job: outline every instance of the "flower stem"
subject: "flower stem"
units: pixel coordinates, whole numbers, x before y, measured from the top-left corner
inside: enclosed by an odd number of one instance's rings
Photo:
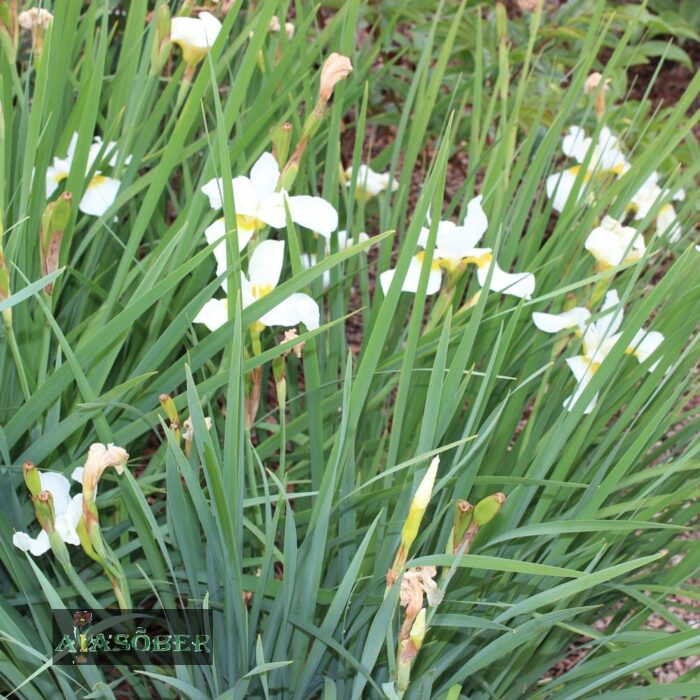
[[[451,306],[454,299],[455,291],[455,286],[446,287],[440,294],[436,303],[432,309],[424,330],[424,334],[436,328]]]
[[[609,280],[606,278],[601,278],[596,284],[593,290],[591,295],[591,299],[589,303],[589,308],[595,308],[603,297],[609,285]]]
[[[6,316],[4,319],[4,326],[8,344],[10,347],[15,363],[22,391],[26,401],[30,400],[31,396],[24,366],[12,325],[11,321],[8,323]]]
[[[175,111],[179,110],[182,105],[191,85],[195,70],[195,66],[189,64],[183,75],[182,80],[176,101]]]
[[[128,590],[125,585],[124,588],[127,592],[126,596],[122,590],[122,584],[117,576],[111,577],[111,582],[116,599],[119,606],[120,610],[126,610],[131,609],[130,599],[128,595]],[[121,579],[124,578],[122,573]]]
[[[278,403],[280,434],[279,473],[284,477],[286,464],[286,379],[282,378],[276,382],[276,390]]]

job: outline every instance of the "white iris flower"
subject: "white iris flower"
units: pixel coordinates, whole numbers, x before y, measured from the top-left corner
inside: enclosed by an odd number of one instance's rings
[[[661,188],[658,183],[658,173],[653,172],[631,199],[630,206],[634,211],[634,219],[643,220],[659,199],[666,198],[670,195],[669,190]],[[682,232],[673,203],[668,202],[660,208],[655,220],[656,231],[660,235],[668,237],[671,242],[675,242],[680,239]],[[686,197],[684,190],[680,189],[671,198],[675,200],[682,200]]]
[[[631,227],[623,226],[616,220],[609,216],[605,216],[599,226],[593,229],[586,240],[584,246],[595,258],[601,270],[613,268],[619,265],[636,262],[642,259],[646,249],[643,236]]]
[[[557,212],[562,212],[570,196],[581,168],[588,154],[592,150],[591,156],[584,177],[584,182],[588,182],[593,176],[609,173],[619,176],[629,169],[629,165],[620,149],[618,138],[606,126],[601,129],[598,139],[594,142],[592,137],[587,137],[584,130],[577,126],[572,126],[562,141],[562,150],[567,156],[575,159],[579,165],[571,167],[561,172],[555,173],[548,177],[545,185],[547,196],[553,199],[553,207]]]
[[[283,190],[278,191],[280,172],[277,162],[271,153],[265,151],[251,169],[250,177],[240,176],[233,179],[232,184],[238,234],[239,249],[243,250],[256,232],[267,226],[277,229],[286,228],[285,200],[292,220],[297,225],[308,228],[328,239],[338,225],[338,214],[334,207],[328,202],[320,197],[302,195],[290,196]],[[223,208],[223,180],[215,177],[200,189],[208,198],[212,209],[219,210]],[[221,239],[226,231],[223,216],[207,228],[205,233],[208,243]],[[220,247],[225,251],[225,245],[223,241]]]
[[[102,216],[114,202],[121,184],[119,180],[104,175],[98,170],[91,179],[79,204],[79,208],[83,213],[94,216]],[[46,175],[46,198],[51,197],[62,181],[68,178],[71,168],[77,142],[78,134],[74,132],[65,158],[54,158],[52,165],[48,167]],[[112,167],[117,164],[118,154],[115,150],[116,142],[110,142],[104,144],[98,135],[89,150],[86,168],[86,174],[88,173],[104,149],[104,153],[111,154],[108,163]],[[129,156],[125,162],[131,161]]]
[[[40,472],[41,491],[49,491],[52,495],[54,514],[54,528],[64,542],[75,545],[80,545],[80,540],[75,530],[82,515],[82,494],[78,494],[70,498],[70,483],[66,477],[56,472]],[[50,544],[47,532],[43,528],[35,539],[25,532],[14,532],[12,543],[22,551],[29,552],[34,556],[39,556],[50,549]]]
[[[279,282],[283,265],[285,244],[283,241],[266,240],[258,244],[250,257],[247,277],[241,274],[242,303],[245,308],[273,291]],[[258,322],[263,326],[276,326],[291,327],[303,323],[310,331],[319,328],[320,312],[317,302],[305,293],[293,293],[261,317]],[[197,323],[202,323],[213,331],[222,326],[228,319],[227,300],[212,299],[206,303],[194,320]]]
[[[462,226],[449,221],[439,221],[436,237],[436,243],[426,293],[430,295],[439,291],[443,280],[443,270],[450,275],[463,270],[467,264],[475,264],[477,268],[477,278],[480,285],[484,287],[490,267],[494,267],[489,289],[522,298],[530,299],[535,290],[535,276],[530,273],[509,273],[501,269],[493,258],[492,249],[476,247],[488,228],[488,221],[481,204],[483,196],[477,196],[468,203],[466,216]],[[424,259],[424,252],[420,252],[412,259],[401,290],[416,293]],[[383,290],[386,295],[395,274],[395,269],[381,273],[380,282]],[[417,245],[425,249],[428,242],[429,228],[422,228]]]
[[[354,243],[353,237],[349,236],[347,230],[340,230],[337,232],[338,244],[338,251],[341,251],[353,245]],[[309,269],[313,267],[317,264],[317,257],[315,254],[303,253],[301,258],[304,269]],[[323,273],[322,277],[323,289],[329,288],[331,278],[330,269]],[[360,232],[357,237],[357,243],[363,242],[369,239],[368,233]],[[331,242],[327,238],[325,248],[326,257],[331,254]]]
[[[367,201],[386,190],[397,191],[399,183],[391,178],[389,173],[377,173],[368,166],[364,164],[360,164],[357,169],[357,177],[355,193],[355,198],[359,201]],[[349,188],[352,183],[353,169],[351,165],[344,171],[344,186]]]
[[[578,383],[575,392],[564,400],[564,407],[571,411],[595,373],[623,335],[619,330],[623,319],[623,313],[617,292],[612,290],[607,292],[598,319],[592,322],[590,311],[582,307],[576,307],[559,314],[533,312],[533,321],[538,329],[548,333],[555,333],[565,330],[573,330],[582,337],[583,355],[567,358],[566,362]],[[636,356],[640,363],[648,359],[665,339],[660,332],[639,329],[626,349],[627,353]],[[594,409],[598,396],[597,392],[584,411],[586,415]],[[652,372],[658,364],[658,360],[647,369]]]
[[[184,61],[190,66],[194,66],[202,60],[216,40],[222,28],[222,24],[215,16],[208,12],[202,12],[196,17],[174,17],[171,22],[170,39],[182,49]]]

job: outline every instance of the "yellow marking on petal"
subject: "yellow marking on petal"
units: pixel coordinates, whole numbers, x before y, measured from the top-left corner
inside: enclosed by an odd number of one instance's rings
[[[669,203],[668,203],[664,205],[663,205],[659,211],[657,217],[660,217],[662,214],[667,213],[672,210],[673,210],[673,205]]]
[[[452,273],[458,270],[461,266],[462,261],[456,261],[452,259],[446,258],[438,258],[438,265],[448,273]]]
[[[96,174],[91,180],[88,186],[88,188],[96,187],[101,185],[105,182],[106,178],[106,177],[99,174]]]
[[[63,172],[59,172],[54,176],[54,180],[57,185],[68,177],[68,173]]]
[[[255,299],[259,299],[268,294],[273,290],[274,286],[270,284],[265,285],[252,285],[252,294]]]
[[[578,176],[581,169],[580,165],[570,167],[567,171],[575,177]],[[586,182],[590,181],[592,176],[590,172],[586,171],[584,174],[583,181]]]
[[[474,264],[479,268],[488,267],[494,256],[490,253],[486,253],[478,257],[474,256],[469,256],[462,259],[462,261],[465,265],[470,263]]]
[[[600,367],[601,366],[601,362],[593,360],[589,358],[585,358],[585,360],[584,360],[589,366],[591,373],[595,373]]]
[[[367,189],[359,185],[357,185],[355,189],[355,198],[356,202],[361,203],[365,203],[372,199],[374,195]]]
[[[260,321],[254,321],[250,326],[250,330],[251,334],[259,336],[264,330],[266,326]]]
[[[431,265],[431,271],[440,271],[441,267],[444,267],[444,263],[449,261],[442,259],[433,259]],[[425,252],[421,251],[414,256],[415,260],[422,265],[425,257]]]
[[[608,172],[612,173],[618,176],[622,175],[623,173],[624,164],[618,164],[611,168],[610,168]]]
[[[254,232],[263,228],[267,225],[264,222],[254,216],[242,215],[236,215],[237,226],[239,230],[250,231]]]
[[[204,59],[210,48],[199,48],[178,39],[173,41],[182,49],[183,58],[190,68],[195,66]]]

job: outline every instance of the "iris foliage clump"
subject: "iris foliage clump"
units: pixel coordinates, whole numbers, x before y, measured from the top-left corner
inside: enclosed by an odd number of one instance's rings
[[[675,103],[651,101],[652,88],[669,61],[690,65],[694,10],[598,2],[523,3],[509,15],[501,4],[456,2],[203,2],[45,2],[41,9],[7,0],[0,2],[0,551],[0,692],[15,698],[357,698],[651,698],[700,696],[697,674],[660,684],[655,669],[700,652],[698,633],[684,617],[700,555],[692,532],[698,516],[698,208],[697,73]],[[51,609],[151,609],[210,609],[213,661],[211,666],[55,666],[52,659]],[[650,60],[657,67],[640,94],[632,70]]]

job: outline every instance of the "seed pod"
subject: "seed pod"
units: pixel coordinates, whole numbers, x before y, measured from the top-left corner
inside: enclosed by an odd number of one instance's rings
[[[40,250],[42,274],[46,275],[57,270],[60,256],[60,247],[64,232],[70,220],[72,200],[71,192],[64,191],[55,201],[49,203],[46,208],[42,220],[40,234]],[[45,286],[44,290],[47,295],[52,294],[54,284],[51,282]]]
[[[169,425],[174,434],[176,441],[179,442],[181,437],[180,426],[180,418],[173,398],[168,394],[164,394],[159,395],[159,400],[164,411],[169,421]]]
[[[473,520],[474,508],[467,500],[460,499],[455,503],[455,508],[453,522],[453,527],[449,542],[450,551],[447,553],[453,553],[457,551],[459,543],[463,540],[464,536]]]
[[[38,521],[46,532],[50,533],[54,531],[54,516],[53,497],[50,491],[45,490],[39,492],[37,496],[33,498],[36,516]]]
[[[474,509],[474,521],[478,527],[482,527],[490,522],[498,513],[506,498],[505,494],[498,492],[479,501]]]
[[[292,126],[290,122],[285,122],[271,128],[271,136],[273,148],[273,155],[280,166],[286,163],[289,153],[291,143],[292,131]]]
[[[27,460],[23,466],[24,481],[31,495],[36,498],[41,491],[41,484],[39,472],[35,465]]]

